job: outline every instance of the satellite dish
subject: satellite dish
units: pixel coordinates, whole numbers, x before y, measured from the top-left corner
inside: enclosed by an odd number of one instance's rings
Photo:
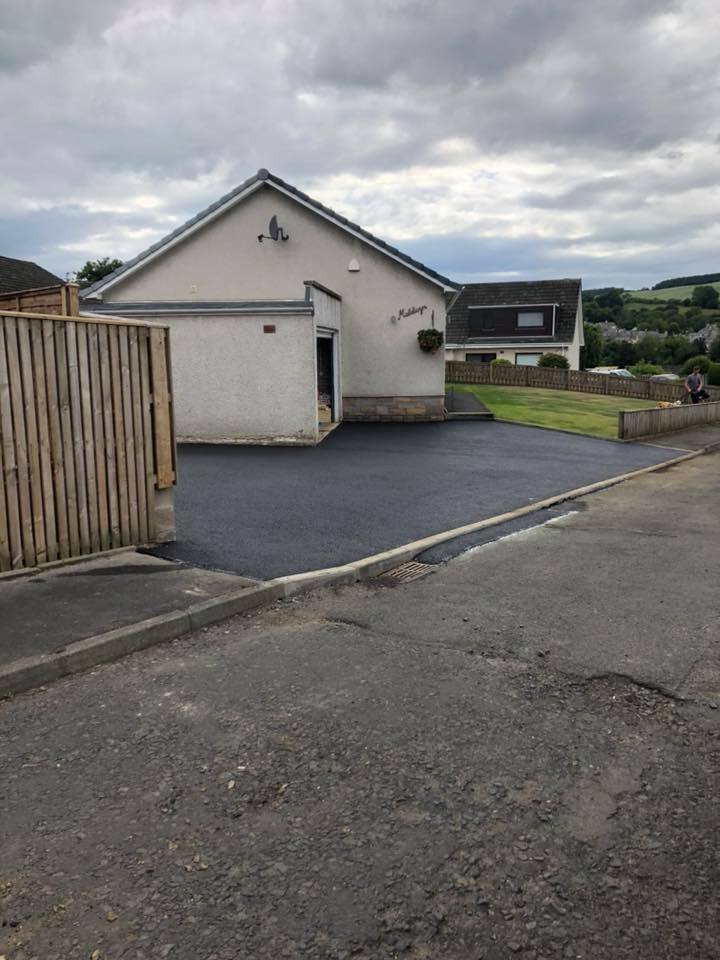
[[[274,241],[282,240],[285,241],[288,239],[288,235],[284,231],[278,224],[276,215],[273,215],[270,220],[268,228],[268,235],[258,234],[258,242],[262,243],[264,239],[270,239]]]

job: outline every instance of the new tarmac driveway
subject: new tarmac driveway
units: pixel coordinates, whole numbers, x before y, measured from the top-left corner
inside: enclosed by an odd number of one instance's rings
[[[178,541],[155,550],[156,555],[260,579],[264,579],[342,564],[439,532],[511,510],[583,485],[673,458],[679,451],[642,444],[624,444],[504,423],[453,421],[434,424],[343,424],[318,447],[308,448],[186,445],[180,448],[176,500]]]

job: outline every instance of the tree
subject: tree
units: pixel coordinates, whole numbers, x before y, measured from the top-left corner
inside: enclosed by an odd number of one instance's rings
[[[698,355],[691,357],[685,361],[680,370],[681,375],[685,376],[691,372],[695,366],[699,367],[701,372],[705,375],[711,365],[710,359],[705,355]]]
[[[710,359],[715,362],[720,362],[720,336],[716,336],[713,340],[710,345],[709,352]]]
[[[123,265],[123,261],[116,258],[103,257],[96,260],[89,260],[75,273],[75,280],[81,286],[87,286],[98,281]]]
[[[637,346],[637,351],[639,358],[643,361],[651,363],[657,363],[661,351],[662,339],[657,334],[649,333],[639,339]]]
[[[627,367],[632,365],[637,362],[639,358],[637,346],[627,341],[618,339],[609,339],[604,342],[603,362],[609,365],[623,367]]]
[[[716,309],[720,301],[720,295],[717,289],[711,286],[696,286],[693,291],[692,296],[692,301],[693,305],[703,308]]]
[[[694,349],[692,343],[687,337],[679,336],[668,336],[662,343],[660,353],[659,362],[665,365],[669,365],[680,366],[694,354]]]
[[[581,348],[580,355],[580,366],[583,370],[594,367],[600,364],[603,345],[602,335],[594,324],[584,323],[584,335],[585,345]]]
[[[631,373],[632,373],[636,376],[650,376],[663,373],[664,371],[661,366],[641,360],[629,368]]]
[[[566,357],[553,353],[545,353],[538,359],[538,367],[546,368],[569,369],[569,363]]]
[[[610,288],[608,291],[604,292],[596,297],[596,300],[599,306],[604,307],[622,307],[623,305],[622,291],[618,288]]]

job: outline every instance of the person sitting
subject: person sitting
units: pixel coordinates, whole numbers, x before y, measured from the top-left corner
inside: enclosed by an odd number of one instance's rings
[[[687,377],[685,383],[685,391],[690,395],[691,403],[696,404],[700,401],[709,399],[709,394],[704,388],[704,380],[700,370],[699,366],[695,366],[692,371]]]

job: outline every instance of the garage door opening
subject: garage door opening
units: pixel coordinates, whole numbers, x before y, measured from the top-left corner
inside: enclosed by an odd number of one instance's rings
[[[318,421],[321,429],[337,421],[336,379],[335,374],[334,337],[332,333],[325,334],[319,333],[316,339],[317,398],[318,406]]]

